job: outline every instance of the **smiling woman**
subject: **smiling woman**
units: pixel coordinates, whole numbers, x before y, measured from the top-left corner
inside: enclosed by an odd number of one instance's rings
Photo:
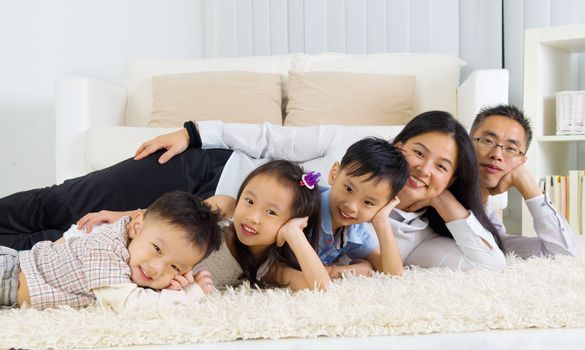
[[[400,193],[401,203],[398,209],[409,210],[415,210],[427,205],[428,200],[438,196],[453,182],[455,171],[457,168],[457,146],[451,135],[440,132],[433,131],[415,136],[403,143],[395,140],[395,145],[401,149],[408,162],[410,169],[410,176],[406,185]]]
[[[444,266],[466,270],[475,267],[482,267],[495,270],[502,270],[506,265],[504,256],[495,237],[495,228],[487,218],[481,204],[478,173],[471,140],[464,127],[447,112],[431,111],[419,115],[410,121],[392,142],[402,150],[408,162],[410,176],[407,184],[398,195],[401,203],[390,215],[405,263],[426,267],[437,266]]]

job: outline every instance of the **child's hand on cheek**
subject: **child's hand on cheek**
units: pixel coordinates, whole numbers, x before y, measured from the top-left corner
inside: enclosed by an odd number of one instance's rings
[[[164,289],[177,290],[175,291],[181,290],[189,285],[195,281],[191,271],[189,271],[181,275],[176,275],[171,281],[170,285],[166,288]]]
[[[194,278],[196,282],[201,288],[205,294],[206,295],[210,294],[215,288],[214,285],[210,272],[206,270],[202,270],[202,271],[197,272]]]
[[[383,222],[388,221],[389,216],[391,211],[400,203],[399,197],[395,197],[389,201],[386,205],[378,210],[378,211],[370,221],[370,223],[374,224],[379,221]]]
[[[279,247],[283,246],[285,242],[288,242],[289,240],[299,236],[299,234],[304,237],[303,229],[307,226],[308,221],[308,217],[303,217],[301,218],[295,218],[291,219],[280,228],[277,234],[276,241],[276,245]]]

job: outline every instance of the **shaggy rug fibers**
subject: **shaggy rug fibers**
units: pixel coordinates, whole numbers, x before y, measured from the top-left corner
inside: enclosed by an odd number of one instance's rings
[[[79,310],[67,308],[43,311],[27,309],[0,311],[0,348],[57,348],[123,346],[137,344],[166,344],[229,341],[240,339],[331,336],[365,336],[463,332],[499,329],[548,328],[585,328],[585,254],[581,241],[579,257],[533,258],[525,261],[508,256],[509,268],[501,273],[483,271],[461,272],[441,268],[425,269],[413,268],[406,271],[402,278],[394,278],[378,275],[371,278],[349,277],[338,281],[326,292],[305,291],[293,293],[283,289],[258,291],[246,285],[222,293],[218,292],[199,304],[183,307],[172,307],[116,314],[108,310],[95,307]]]

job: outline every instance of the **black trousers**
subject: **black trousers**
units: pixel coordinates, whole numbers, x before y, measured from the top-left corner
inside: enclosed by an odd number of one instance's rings
[[[103,210],[123,211],[146,207],[164,193],[176,190],[188,191],[205,199],[213,195],[226,162],[232,154],[232,150],[206,149],[190,149],[175,157],[163,165],[157,163],[162,150],[140,161],[129,159],[107,168],[76,178],[68,180],[59,185],[17,193],[0,199],[0,244],[18,250],[28,250],[37,242],[45,240],[56,240],[73,224],[86,213]]]

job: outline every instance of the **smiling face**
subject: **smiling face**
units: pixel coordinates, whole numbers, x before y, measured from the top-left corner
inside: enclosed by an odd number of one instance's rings
[[[249,181],[243,190],[238,201],[234,212],[233,219],[234,228],[239,241],[248,246],[253,254],[257,256],[276,242],[276,237],[279,230],[292,216],[293,195],[292,190],[281,184],[275,177],[268,174],[260,174]]]
[[[341,169],[337,161],[330,170],[328,182],[331,186],[329,198],[329,202],[332,224],[332,228],[334,232],[340,227],[367,222],[372,219],[379,210],[391,200],[390,195],[392,191],[391,185],[386,181],[377,182],[371,179],[367,181],[371,175],[367,174],[360,176],[349,176],[345,168]]]
[[[495,187],[503,176],[519,165],[526,161],[526,157],[507,154],[503,151],[502,147],[495,146],[489,147],[474,140],[474,145],[477,158],[481,187],[486,188],[491,188]],[[501,145],[518,149],[522,152],[526,152],[526,135],[522,126],[516,121],[510,118],[499,115],[495,115],[486,118],[480,126],[473,133],[472,138],[482,138],[491,140],[493,144]]]
[[[129,265],[131,270],[131,280],[139,286],[157,289],[162,289],[168,287],[171,281],[176,275],[185,273],[193,268],[204,256],[204,251],[195,247],[186,237],[186,233],[181,229],[155,217],[145,217],[141,213],[129,222],[129,233],[130,241],[128,248],[130,255]]]
[[[407,140],[404,144],[400,142],[395,145],[402,150],[408,164],[410,175],[406,184],[398,195],[400,201],[399,208],[407,208],[416,201],[427,200],[434,198],[444,191],[453,181],[455,172],[457,168],[457,146],[452,136],[448,134],[437,132],[430,132],[415,136]]]

